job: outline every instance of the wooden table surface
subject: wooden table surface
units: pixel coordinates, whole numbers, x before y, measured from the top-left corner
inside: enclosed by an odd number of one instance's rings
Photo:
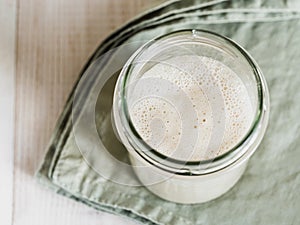
[[[0,120],[1,151],[0,160],[0,177],[2,182],[0,195],[1,201],[0,224],[29,225],[62,225],[91,224],[136,224],[127,219],[96,211],[76,202],[55,194],[36,183],[33,177],[45,153],[45,149],[55,125],[57,119],[63,108],[64,104],[81,68],[99,43],[112,31],[129,19],[151,5],[157,4],[159,0],[152,1],[140,0],[51,0],[46,1],[32,0],[0,0],[0,27],[1,31],[0,40]]]

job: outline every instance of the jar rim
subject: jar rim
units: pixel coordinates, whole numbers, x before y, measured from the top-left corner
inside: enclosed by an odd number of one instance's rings
[[[128,60],[120,73],[116,88],[120,90],[119,99],[120,103],[118,112],[127,138],[130,144],[135,146],[133,148],[137,154],[149,163],[157,167],[166,171],[181,175],[201,175],[211,173],[225,168],[231,165],[249,158],[254,152],[261,141],[265,131],[268,122],[269,106],[269,96],[266,82],[260,69],[255,61],[246,50],[234,41],[224,36],[211,31],[198,29],[194,30],[187,29],[185,30],[179,30],[160,36],[149,41],[140,47]],[[236,144],[233,148],[220,155],[208,160],[190,161],[184,161],[168,157],[165,155],[150,147],[140,136],[136,130],[131,120],[129,115],[125,92],[126,86],[134,60],[147,48],[158,41],[168,38],[175,35],[185,35],[205,35],[211,38],[224,43],[235,49],[247,62],[250,66],[255,77],[258,96],[258,101],[254,119],[250,128],[247,133],[240,142]],[[145,151],[139,150],[143,147]],[[160,161],[163,160],[163,165]]]

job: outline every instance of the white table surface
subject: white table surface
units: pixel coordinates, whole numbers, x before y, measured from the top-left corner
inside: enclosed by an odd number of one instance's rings
[[[0,204],[0,224],[29,225],[64,225],[99,224],[103,225],[116,224],[137,224],[125,218],[97,211],[79,203],[56,194],[38,184],[33,177],[45,153],[45,148],[49,140],[57,119],[63,108],[65,102],[82,66],[100,42],[111,32],[126,21],[151,5],[157,4],[160,0],[66,0],[41,1],[37,0],[0,0],[0,138],[0,177],[1,181]]]

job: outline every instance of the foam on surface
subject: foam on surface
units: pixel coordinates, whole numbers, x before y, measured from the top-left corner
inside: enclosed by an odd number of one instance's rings
[[[128,99],[130,99],[129,112],[133,125],[143,140],[159,152],[169,157],[177,159],[193,161],[198,160],[210,159],[220,155],[226,152],[239,143],[246,134],[251,126],[254,116],[254,110],[246,88],[239,76],[224,64],[208,57],[188,55],[171,58],[155,65],[143,74],[139,80],[133,85]]]

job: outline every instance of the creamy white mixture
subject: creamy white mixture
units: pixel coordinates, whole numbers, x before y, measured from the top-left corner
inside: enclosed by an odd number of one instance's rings
[[[233,72],[230,68],[218,61],[207,57],[187,55],[175,57],[155,65],[143,74],[138,81],[132,84],[129,94],[129,113],[131,117],[133,125],[143,140],[160,153],[172,158],[191,161],[207,159],[211,159],[226,152],[239,143],[249,130],[255,113],[246,87],[238,75]]]

